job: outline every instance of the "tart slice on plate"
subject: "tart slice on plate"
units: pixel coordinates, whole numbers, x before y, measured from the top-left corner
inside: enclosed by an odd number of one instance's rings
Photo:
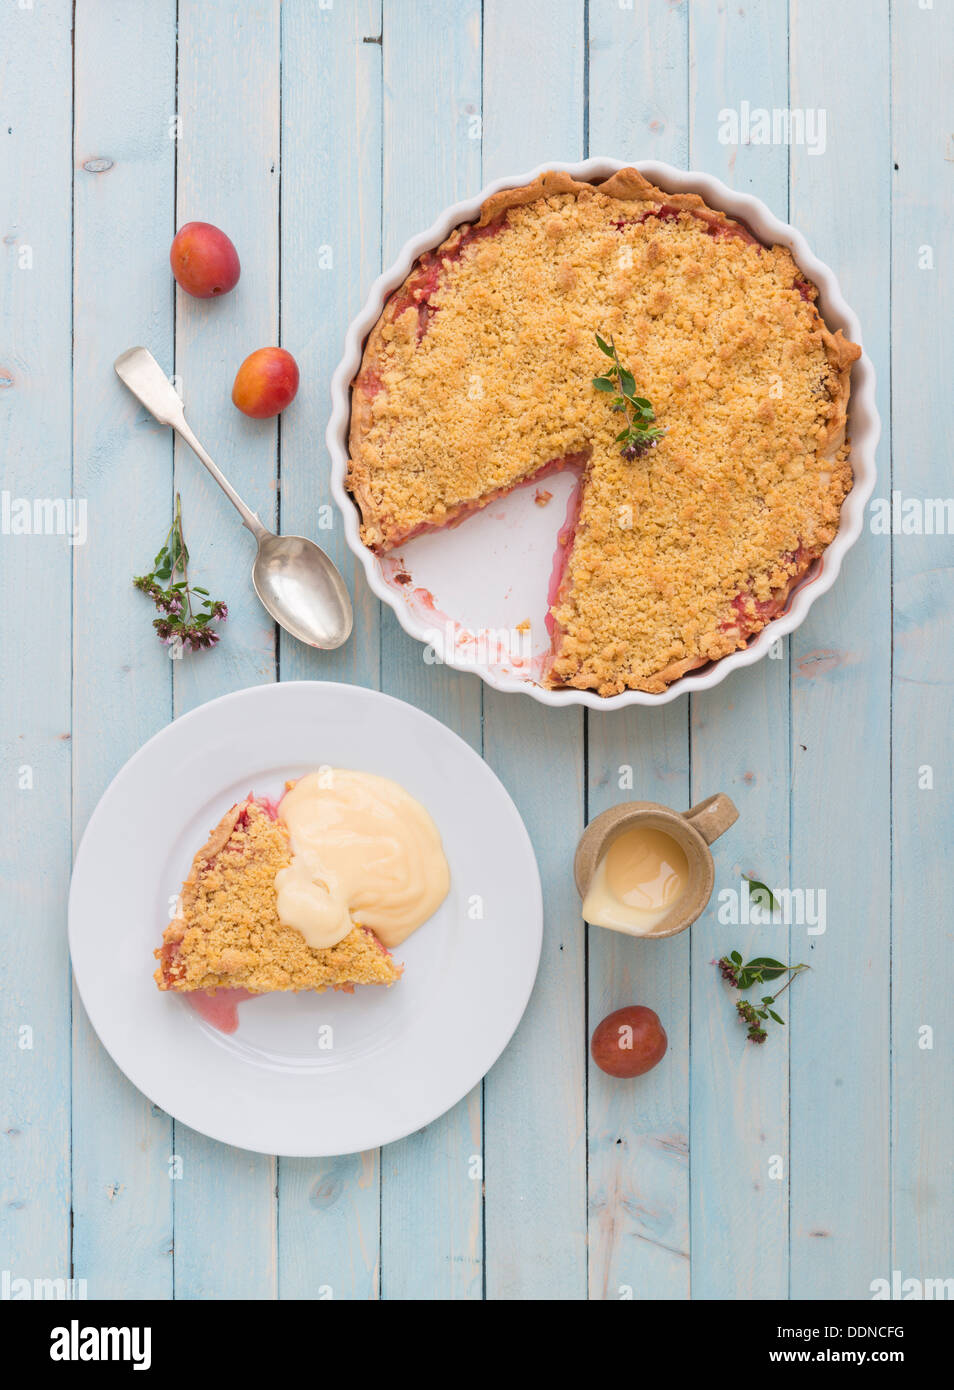
[[[355,924],[340,941],[326,948],[310,947],[299,930],[279,920],[276,875],[292,863],[291,837],[270,802],[249,796],[226,813],[195,857],[182,889],[178,913],[163,932],[163,945],[154,952],[159,962],[154,977],[160,990],[187,992],[239,990],[252,994],[286,991],[335,989],[350,992],[359,984],[392,985],[403,971],[371,929]]]

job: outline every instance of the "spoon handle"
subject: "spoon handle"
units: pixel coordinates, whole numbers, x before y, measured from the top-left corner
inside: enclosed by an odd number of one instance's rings
[[[183,413],[179,421],[171,422],[174,430],[189,446],[204,465],[240,514],[244,524],[257,540],[269,533],[255,513],[250,509],[212,459],[199,441],[186,421]]]
[[[189,446],[204,465],[239,513],[245,526],[257,540],[269,533],[258,517],[246,504],[206,451],[186,421],[183,404],[174,388],[151,353],[143,347],[135,347],[120,355],[113,364],[116,373],[132,393],[159,422],[170,426]]]

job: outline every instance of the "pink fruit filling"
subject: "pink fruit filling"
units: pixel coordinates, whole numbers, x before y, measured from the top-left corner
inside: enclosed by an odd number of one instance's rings
[[[763,627],[770,621],[785,612],[793,589],[806,574],[816,557],[808,552],[800,545],[795,551],[784,553],[782,560],[796,565],[795,571],[782,588],[776,591],[766,599],[757,599],[752,593],[744,592],[737,595],[731,605],[736,617],[720,624],[720,630],[726,632],[737,630],[741,637],[747,637]]]
[[[494,236],[501,231],[506,224],[506,217],[501,217],[481,227],[471,226],[465,230],[453,248],[437,252],[426,252],[420,258],[417,269],[400,291],[393,294],[388,302],[391,321],[395,320],[409,308],[416,305],[418,314],[418,342],[424,337],[431,318],[439,309],[430,303],[431,297],[439,287],[442,273],[445,267],[458,261],[466,249],[475,242]]]
[[[247,827],[249,818],[248,809],[249,803],[254,803],[267,814],[274,823],[278,818],[278,806],[279,802],[267,797],[256,797],[250,792],[236,821],[236,826]]]
[[[192,992],[185,996],[193,1009],[203,1020],[222,1033],[231,1034],[237,1030],[239,1021],[238,1012],[238,1004],[252,998],[261,997],[243,989],[221,989],[215,992]]]
[[[474,499],[469,499],[449,507],[443,519],[438,522],[423,522],[397,534],[388,544],[389,551],[421,535],[453,528],[460,524],[470,516],[517,490],[540,482],[543,478],[565,470],[582,470],[589,458],[590,450],[583,451],[548,461],[518,481],[502,486]]]
[[[548,586],[546,626],[551,638],[551,659],[557,655],[560,633],[552,608],[561,601],[582,505],[582,484],[585,467],[585,460],[579,464],[578,478],[568,498],[564,521],[558,533],[552,568]]]
[[[365,368],[361,377],[361,382],[369,397],[373,399],[383,388],[384,383],[379,373],[370,368]]]

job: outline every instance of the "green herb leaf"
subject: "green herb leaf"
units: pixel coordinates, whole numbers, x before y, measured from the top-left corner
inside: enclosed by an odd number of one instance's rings
[[[750,896],[752,901],[756,902],[761,906],[766,906],[772,911],[779,911],[780,907],[771,890],[768,886],[748,875],[744,875],[750,886]]]
[[[740,997],[734,1002],[737,1015],[747,1027],[748,1040],[761,1044],[767,1039],[767,1033],[759,1021],[766,1023],[769,1019],[784,1027],[784,1019],[771,1007],[785,990],[789,987],[796,976],[811,968],[802,963],[788,965],[767,957],[757,957],[743,965],[742,956],[738,951],[733,951],[714,962],[723,977],[743,992],[754,984],[777,978],[784,974],[788,975],[787,981],[774,995],[761,997],[760,1006]],[[734,974],[727,967],[730,962],[734,969]]]
[[[595,333],[596,342],[601,352],[613,360],[613,368],[603,375],[592,379],[593,388],[603,393],[616,392],[609,403],[612,411],[626,414],[628,418],[627,428],[616,436],[615,442],[621,445],[621,453],[631,459],[653,446],[667,431],[649,424],[656,419],[651,403],[646,399],[635,395],[636,385],[633,373],[622,365],[612,338],[608,342],[600,334]]]
[[[758,971],[760,979],[767,981],[777,978],[790,968],[778,961],[763,957],[754,959],[747,964],[747,969]]]
[[[213,631],[209,624],[224,620],[226,604],[211,599],[207,589],[197,587],[193,591],[189,585],[187,569],[189,554],[182,529],[181,496],[176,493],[174,517],[163,545],[156,556],[152,573],[133,578],[134,586],[151,597],[159,614],[152,622],[159,639],[170,645],[170,655],[215,646],[220,639],[218,631]],[[616,389],[611,382],[609,390]]]

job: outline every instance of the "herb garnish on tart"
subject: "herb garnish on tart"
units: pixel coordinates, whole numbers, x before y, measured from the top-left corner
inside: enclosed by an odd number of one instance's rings
[[[594,389],[611,395],[610,408],[615,412],[627,415],[627,425],[616,437],[615,442],[621,445],[621,454],[631,460],[658,442],[667,431],[654,425],[655,415],[651,402],[635,395],[636,386],[633,374],[622,366],[612,337],[608,343],[597,333],[596,341],[600,351],[612,360],[613,366],[592,381]]]

